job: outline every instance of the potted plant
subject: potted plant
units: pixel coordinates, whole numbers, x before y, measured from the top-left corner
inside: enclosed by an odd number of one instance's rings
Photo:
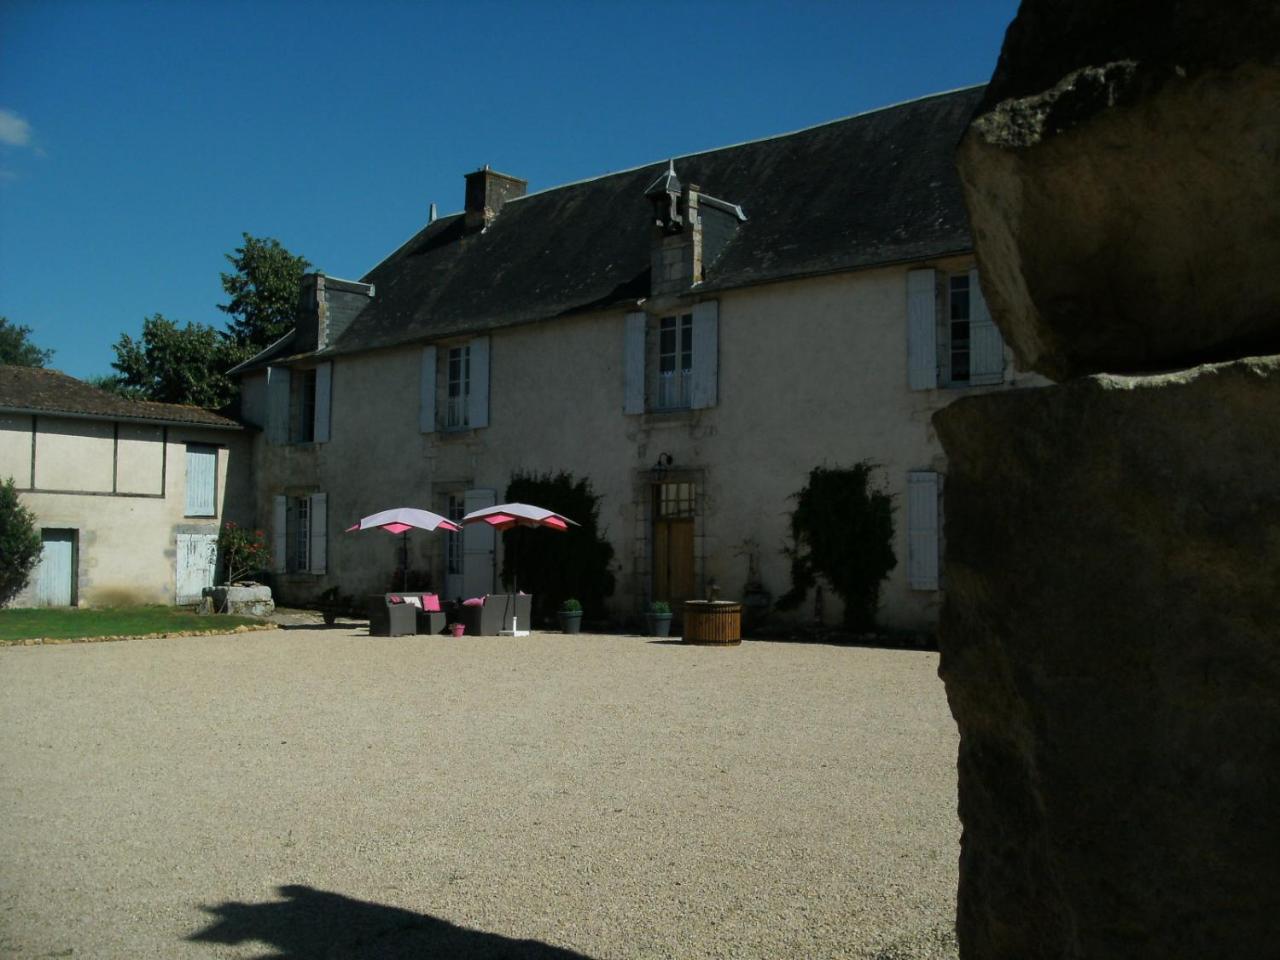
[[[580,630],[582,617],[582,605],[576,598],[570,598],[565,600],[557,614],[561,631],[568,634],[578,634]]]
[[[646,615],[647,629],[647,636],[666,637],[670,635],[670,629],[672,618],[672,614],[669,604],[664,601],[653,601],[649,605]]]

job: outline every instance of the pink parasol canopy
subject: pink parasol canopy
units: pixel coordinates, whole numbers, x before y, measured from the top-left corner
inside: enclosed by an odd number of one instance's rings
[[[575,521],[547,509],[522,503],[506,503],[473,511],[462,518],[461,524],[484,522],[498,530],[506,530],[516,526],[547,527],[560,530],[566,530],[570,524],[577,526]]]
[[[438,514],[425,510],[414,508],[393,508],[365,517],[347,529],[347,532],[378,528],[394,534],[399,534],[415,528],[430,531],[441,529],[450,532],[459,532],[460,528],[457,524]]]
[[[347,529],[347,532],[371,529],[381,529],[393,534],[402,534],[400,567],[402,578],[402,588],[407,588],[409,556],[407,532],[411,529],[422,529],[428,531],[442,530],[450,532],[460,532],[460,526],[445,517],[430,511],[414,508],[405,508],[401,507],[387,510],[365,517]]]

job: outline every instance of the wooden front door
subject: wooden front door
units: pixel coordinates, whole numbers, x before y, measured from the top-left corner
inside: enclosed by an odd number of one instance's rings
[[[694,484],[681,482],[657,484],[654,491],[653,572],[654,600],[668,601],[676,612],[679,604],[695,596],[694,531]]]

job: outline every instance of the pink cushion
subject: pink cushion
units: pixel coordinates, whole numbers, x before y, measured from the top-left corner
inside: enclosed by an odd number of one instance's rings
[[[387,599],[389,603],[394,604],[400,604],[404,602],[403,598],[398,595],[388,595]]]
[[[463,601],[463,606],[483,606],[484,602],[483,598],[470,598]]]
[[[424,594],[422,598],[423,602],[422,607],[426,612],[441,612],[441,605],[438,595],[432,594]]]

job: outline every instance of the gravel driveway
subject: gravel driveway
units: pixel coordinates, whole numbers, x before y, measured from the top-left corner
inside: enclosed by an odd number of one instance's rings
[[[362,625],[236,635],[0,649],[0,955],[27,958],[593,958],[954,958],[953,915],[960,827],[955,813],[955,734],[933,653],[760,642],[720,650],[620,637],[535,634],[529,638],[368,638]]]

